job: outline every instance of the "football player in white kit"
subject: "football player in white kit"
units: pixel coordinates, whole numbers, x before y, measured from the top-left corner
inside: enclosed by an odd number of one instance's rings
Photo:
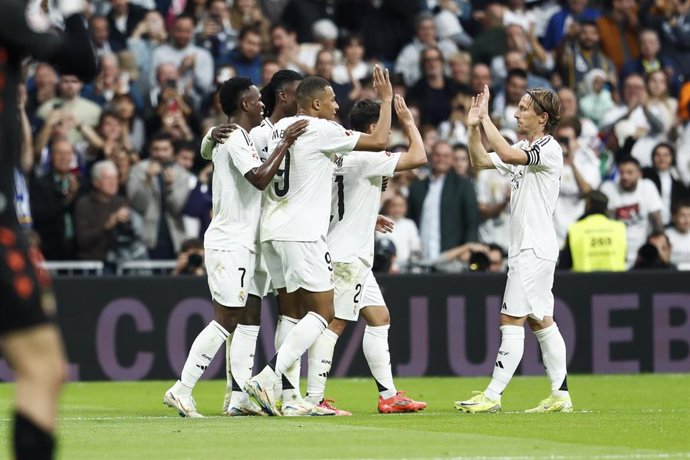
[[[394,172],[414,169],[428,163],[421,135],[415,125],[413,117],[401,96],[396,95],[394,101],[396,113],[410,143],[408,151],[403,153],[379,152],[360,152],[338,158],[333,181],[331,219],[327,241],[333,262],[335,291],[335,318],[310,349],[307,394],[307,402],[324,405],[337,411],[335,415],[352,415],[346,411],[337,409],[324,399],[326,381],[332,365],[335,344],[349,321],[357,322],[361,313],[367,324],[363,339],[363,350],[379,392],[378,410],[382,413],[415,412],[426,408],[427,403],[415,401],[397,391],[393,382],[388,341],[388,331],[390,327],[390,314],[372,271],[375,237],[374,227],[380,205],[383,176],[392,176]],[[366,98],[357,102],[349,113],[351,128],[364,132],[374,131],[381,103]]]
[[[238,77],[224,82],[219,91],[221,107],[231,122],[239,125],[225,143],[217,145],[213,150],[213,217],[204,239],[206,271],[214,308],[214,319],[199,334],[193,343],[179,379],[164,395],[163,402],[177,411],[183,417],[203,417],[197,410],[192,394],[192,390],[222,344],[240,323],[258,327],[260,300],[250,289],[255,263],[262,190],[268,186],[293,141],[305,131],[309,121],[302,121],[286,128],[284,137],[267,160],[262,163],[248,134],[249,130],[260,123],[264,111],[259,91],[248,78]],[[233,416],[259,412],[245,396],[230,408]],[[233,376],[237,379],[244,374],[246,379],[250,376],[253,362],[253,349],[243,357],[245,369],[233,369]]]
[[[502,338],[491,381],[486,389],[468,400],[455,402],[454,407],[463,412],[471,413],[500,411],[502,394],[512,377],[522,358],[524,346],[524,323],[528,323],[538,340],[547,374],[551,383],[551,394],[528,412],[572,412],[573,407],[567,385],[566,348],[562,335],[553,319],[554,299],[552,292],[555,268],[559,249],[552,218],[559,193],[561,172],[563,168],[563,153],[559,144],[551,135],[559,121],[560,101],[556,93],[551,90],[538,88],[529,90],[521,99],[515,114],[519,132],[525,139],[511,146],[492,123],[488,114],[489,90],[486,85],[483,92],[474,98],[468,116],[470,160],[475,169],[495,168],[502,174],[510,176],[511,184],[509,262],[508,278],[501,309],[500,321]],[[480,126],[494,151],[489,154],[482,144]]]
[[[286,127],[297,120],[310,119],[309,128],[291,148],[286,158],[278,186],[269,189],[261,220],[261,233],[262,251],[274,286],[280,294],[297,292],[308,312],[286,336],[274,359],[258,374],[246,382],[244,389],[270,414],[279,415],[272,390],[286,372],[317,339],[333,318],[333,267],[326,241],[330,215],[332,175],[335,167],[335,156],[358,150],[380,150],[386,147],[390,126],[393,92],[387,72],[376,66],[374,70],[374,86],[383,103],[376,129],[370,134],[347,130],[333,121],[338,107],[333,90],[327,80],[319,77],[308,77],[300,83],[297,89],[298,112],[296,116],[282,119],[275,126],[268,149],[280,142]],[[295,390],[291,395],[283,391],[282,415],[305,415],[313,412],[313,405],[306,403]]]

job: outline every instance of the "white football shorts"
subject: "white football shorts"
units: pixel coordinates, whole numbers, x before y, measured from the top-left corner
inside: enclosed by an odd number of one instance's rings
[[[553,316],[554,304],[554,297],[552,291],[556,262],[537,257],[532,249],[522,251],[516,256],[509,258],[508,263],[509,267],[508,277],[501,309],[501,313],[515,317],[524,317],[528,316],[541,321],[546,316]]]
[[[225,250],[205,249],[205,263],[209,287],[213,300],[222,306],[240,308],[245,306],[252,278],[254,273],[256,254],[245,247],[240,245],[234,245]]]
[[[333,267],[325,238],[323,237],[316,241],[306,242],[282,241],[268,241],[262,243],[262,252],[275,290],[285,287],[288,293],[293,292],[300,288],[313,292],[325,292],[333,289]]]
[[[357,322],[361,309],[369,306],[385,306],[385,302],[376,279],[370,268],[359,259],[349,263],[334,263],[334,300],[335,318]]]
[[[271,284],[271,280],[268,269],[261,251],[256,254],[254,274],[249,285],[249,294],[262,298],[266,296],[272,288]]]

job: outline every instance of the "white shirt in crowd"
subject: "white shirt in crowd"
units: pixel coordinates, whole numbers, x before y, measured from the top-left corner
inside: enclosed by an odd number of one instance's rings
[[[529,165],[510,165],[503,162],[495,152],[488,153],[496,169],[502,174],[510,176],[512,189],[510,205],[511,209],[509,257],[514,257],[523,250],[532,249],[537,257],[556,262],[558,257],[559,249],[553,222],[553,216],[559,193],[561,175],[563,167],[562,148],[551,135],[547,135],[530,144],[526,139],[513,145],[514,148],[522,149],[527,153]]]
[[[585,206],[585,200],[575,178],[575,174],[571,165],[564,164],[561,180],[561,188],[554,215],[554,224],[556,231],[559,245],[562,249],[566,239],[568,226],[579,219],[584,214]],[[599,160],[595,153],[587,146],[582,146],[574,153],[573,161],[580,174],[584,179],[594,190],[598,189],[601,183],[601,175],[599,169]]]
[[[351,155],[339,157],[337,161],[333,179],[331,217],[327,241],[329,251],[334,262],[350,263],[359,258],[369,267],[373,266],[375,235],[375,228],[380,201],[383,176],[392,177],[401,153],[379,152],[355,152]]]
[[[645,242],[651,230],[651,225],[649,221],[649,214],[661,210],[662,204],[660,196],[653,182],[643,178],[638,181],[637,187],[632,191],[624,191],[618,183],[607,181],[603,183],[600,190],[609,198],[608,207],[614,218],[625,223],[628,249],[627,259],[628,267],[634,265],[638,250]]]
[[[671,262],[676,265],[679,270],[690,270],[690,232],[682,233],[672,227],[665,230],[665,232],[669,239],[672,246],[671,258]]]
[[[204,247],[210,249],[227,250],[229,246],[239,244],[255,252],[260,214],[261,192],[243,176],[253,168],[261,166],[261,162],[249,134],[242,127],[233,131],[225,143],[216,145],[213,150],[212,158],[214,166],[212,188],[213,217],[204,237]]]
[[[290,148],[280,170],[267,190],[261,222],[261,241],[277,240],[282,241],[316,241],[327,236],[331,204],[331,190],[336,154],[347,154],[353,150],[361,133],[347,130],[335,122],[302,115],[284,118],[275,124],[269,143],[269,151],[273,151],[282,138],[285,129],[293,123],[304,118],[309,119],[309,126]]]
[[[393,231],[387,234],[377,233],[377,239],[387,239],[393,242],[396,250],[396,264],[403,272],[409,264],[412,253],[421,253],[422,247],[419,232],[414,221],[408,218],[402,217],[398,219],[393,219],[395,223]]]
[[[487,169],[478,171],[476,185],[477,200],[480,205],[498,205],[504,203],[506,193],[506,189],[510,187],[510,178],[502,174],[497,169]],[[509,225],[510,213],[510,205],[507,205],[502,212],[498,216],[484,220],[480,223],[478,231],[480,242],[487,244],[494,243],[499,245],[504,248],[508,248],[510,237]]]
[[[430,260],[435,260],[441,254],[441,196],[446,175],[436,178],[430,174],[428,191],[423,203],[421,217],[420,232],[422,240],[422,246],[424,257]]]

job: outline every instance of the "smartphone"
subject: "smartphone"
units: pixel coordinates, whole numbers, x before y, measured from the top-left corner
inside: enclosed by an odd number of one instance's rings
[[[167,81],[166,79],[166,87],[175,89],[177,88],[177,84],[176,80],[172,79],[168,79]]]

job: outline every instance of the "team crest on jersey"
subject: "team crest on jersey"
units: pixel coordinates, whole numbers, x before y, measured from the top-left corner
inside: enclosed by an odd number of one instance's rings
[[[246,294],[244,290],[240,290],[238,294],[238,300],[241,302],[245,302],[246,300]]]

